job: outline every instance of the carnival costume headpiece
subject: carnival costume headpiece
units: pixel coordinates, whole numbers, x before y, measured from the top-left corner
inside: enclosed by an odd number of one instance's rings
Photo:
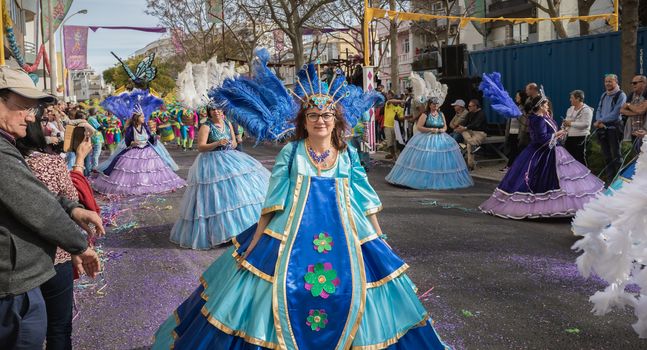
[[[163,104],[163,100],[149,93],[149,90],[142,90],[136,89],[129,92],[125,92],[119,95],[107,97],[101,104],[103,108],[111,112],[123,122],[130,118],[135,113],[139,113],[143,114],[147,122],[153,112],[160,108]]]
[[[489,74],[483,72],[482,81],[479,86],[485,97],[487,97],[490,101],[490,105],[495,112],[507,118],[517,118],[522,114],[519,108],[502,85],[501,80],[501,74],[498,72],[494,72]]]
[[[233,62],[217,63],[217,57],[213,57],[207,63],[203,62],[195,64],[188,62],[183,71],[179,73],[176,82],[178,89],[178,99],[186,107],[196,110],[205,105],[209,102],[208,90],[220,87],[224,81],[229,78],[235,78],[238,74],[235,69]]]
[[[281,80],[267,67],[270,55],[266,49],[258,49],[254,52],[256,56],[252,65],[253,78],[241,76],[225,80],[221,87],[211,90],[208,95],[215,105],[224,110],[226,114],[240,124],[252,135],[257,139],[257,143],[263,141],[274,141],[282,139],[291,134],[294,129],[292,120],[300,108],[335,108],[342,105],[344,117],[351,126],[355,125],[359,117],[373,105],[383,99],[380,93],[374,91],[364,94],[360,88],[349,85],[340,69],[336,71],[330,84],[320,81],[314,64],[305,65],[297,75],[296,87],[294,92],[288,91]],[[301,103],[300,107],[292,97],[291,92]]]
[[[412,91],[415,102],[423,104],[432,99],[435,98],[439,106],[443,104],[447,94],[448,88],[446,84],[440,83],[432,72],[425,72],[422,77],[416,73],[412,72],[411,75]]]

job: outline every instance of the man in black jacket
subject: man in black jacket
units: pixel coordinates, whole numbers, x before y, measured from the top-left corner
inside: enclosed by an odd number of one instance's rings
[[[480,148],[480,144],[484,141],[487,136],[485,132],[487,125],[486,118],[478,100],[473,99],[468,102],[468,113],[465,120],[464,125],[458,127],[454,129],[455,132],[460,133],[460,138],[456,141],[460,142],[464,141],[467,146],[467,164],[472,170],[475,166],[474,155],[472,154]]]
[[[96,252],[88,247],[87,239],[78,229],[75,222],[88,231],[93,224],[98,234],[104,233],[100,217],[94,212],[83,209],[78,203],[55,197],[32,173],[15,145],[15,140],[26,135],[27,124],[35,121],[35,116],[44,104],[53,102],[54,98],[38,90],[25,72],[12,69],[0,66],[0,165],[0,252],[0,343],[4,349],[41,349],[44,341],[47,328],[47,317],[40,285],[55,275],[53,263],[57,245],[73,255],[73,262],[78,271],[94,277],[100,268],[100,263]]]

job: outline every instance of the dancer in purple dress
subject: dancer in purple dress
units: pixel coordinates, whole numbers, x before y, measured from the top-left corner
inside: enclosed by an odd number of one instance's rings
[[[143,112],[135,112],[125,133],[125,149],[112,159],[109,166],[92,183],[94,189],[103,194],[132,195],[142,195],[169,192],[185,186],[186,182],[175,173],[152,146],[157,142],[156,135],[152,133],[146,123]]]
[[[479,206],[483,212],[505,218],[518,219],[548,217],[567,217],[572,216],[603,189],[603,182],[592,174],[589,169],[574,159],[558,141],[566,135],[565,131],[559,129],[549,113],[549,100],[540,95],[532,99],[532,112],[528,119],[531,142],[518,157],[490,198]]]

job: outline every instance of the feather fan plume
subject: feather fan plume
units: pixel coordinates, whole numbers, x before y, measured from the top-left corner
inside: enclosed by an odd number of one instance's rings
[[[417,103],[426,103],[429,99],[434,98],[438,99],[439,106],[443,104],[447,94],[448,88],[446,84],[440,83],[432,72],[425,72],[422,77],[416,73],[412,72],[411,74],[412,92]]]
[[[501,74],[497,72],[490,73],[492,74],[483,73],[482,81],[479,86],[485,97],[487,97],[490,101],[490,106],[499,114],[507,118],[516,118],[521,116],[521,111],[505,89],[501,82]]]
[[[267,67],[269,56],[265,54],[265,49],[256,49],[256,57],[253,63],[253,78],[242,76],[226,79],[221,86],[210,90],[208,96],[215,105],[224,110],[226,115],[232,118],[244,127],[246,131],[256,138],[257,143],[264,141],[275,141],[285,138],[294,128],[290,119],[295,115],[298,107],[281,81]]]
[[[604,291],[598,291],[588,299],[594,304],[593,311],[596,315],[603,315],[615,308],[633,307],[637,322],[632,326],[640,338],[647,338],[647,267],[647,195],[647,137],[643,142],[641,153],[636,165],[636,171],[631,182],[625,184],[618,190],[609,195],[601,194],[594,200],[586,204],[582,210],[578,211],[573,222],[573,231],[582,238],[573,245],[572,249],[583,252],[576,260],[580,274],[587,277],[594,273],[610,284]],[[635,284],[640,288],[640,292],[630,292],[625,289],[629,284]]]
[[[226,78],[235,78],[237,75],[233,62],[217,63],[217,57],[213,57],[207,63],[203,62],[195,64],[190,62],[187,63],[184,70],[178,74],[178,78],[176,82],[178,89],[178,100],[185,106],[192,109],[197,109],[201,106],[206,105],[209,101],[208,93],[210,89],[220,87]]]
[[[159,109],[164,104],[163,100],[151,94],[146,90],[136,89],[130,92],[125,92],[119,95],[107,97],[101,104],[104,109],[108,110],[124,122],[132,116],[135,111],[142,111],[147,121],[153,112]]]

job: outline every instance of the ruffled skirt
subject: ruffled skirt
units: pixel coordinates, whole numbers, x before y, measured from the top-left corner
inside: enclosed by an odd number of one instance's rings
[[[441,190],[463,188],[472,186],[473,182],[458,145],[455,140],[445,133],[436,134],[428,133],[418,133],[411,138],[402,152],[393,168],[386,178],[389,183],[400,185],[416,189],[422,189]]]
[[[160,327],[156,333],[153,349],[245,349],[279,349],[277,334],[275,329],[272,298],[274,271],[280,244],[279,240],[266,234],[262,235],[256,247],[240,269],[236,259],[248,248],[255,230],[254,226],[234,238],[234,246],[213,263],[200,278],[201,284]],[[352,349],[449,349],[440,339],[433,328],[431,319],[417,297],[415,285],[404,272],[409,267],[380,239],[374,239],[363,244],[361,249],[364,262],[367,285],[364,313],[352,344]],[[328,322],[336,322],[332,319],[320,324],[322,330]],[[317,332],[313,326],[312,336],[317,337]]]
[[[545,158],[555,162],[555,169],[558,181],[558,187],[540,193],[519,191],[511,193],[500,188],[502,186],[497,187],[491,197],[480,205],[479,209],[486,213],[506,218],[516,219],[550,217],[568,217],[572,216],[603,189],[604,185],[602,181],[592,174],[588,168],[575,160],[564,147],[558,146],[553,149],[555,158]],[[507,174],[502,183],[507,180],[522,179],[526,176],[524,172],[528,167],[527,157],[520,156]],[[537,174],[528,173],[529,178]],[[550,167],[537,166],[536,169]],[[530,178],[527,182],[533,181]]]
[[[164,161],[151,146],[141,148],[134,147],[122,154],[116,162],[114,167],[109,176],[102,174],[92,180],[92,187],[98,192],[104,194],[129,195],[142,195],[162,193],[173,191],[186,185],[185,181],[173,172],[173,171]]]
[[[188,185],[182,201],[180,217],[173,226],[170,237],[171,241],[185,248],[200,249],[208,249],[230,240],[235,235],[250,227],[258,221],[268,186],[270,173],[257,161],[247,154],[233,150],[200,153],[189,170]]]

